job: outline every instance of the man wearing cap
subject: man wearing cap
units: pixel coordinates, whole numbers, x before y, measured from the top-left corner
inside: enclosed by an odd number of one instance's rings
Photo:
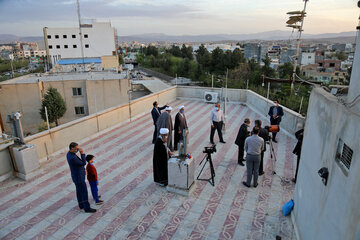
[[[182,139],[183,141],[183,132],[184,128],[186,131],[188,128],[186,118],[184,114],[184,107],[183,105],[179,107],[179,111],[177,114],[175,118],[174,131],[174,150],[177,150],[178,148],[178,144]]]
[[[168,162],[169,156],[173,154],[167,146],[167,139],[169,131],[167,128],[161,128],[159,131],[160,134],[157,139],[154,147],[153,160],[153,170],[154,182],[157,184],[161,186],[167,186],[168,182]]]
[[[218,102],[216,105],[215,103],[215,108],[211,111],[210,115],[211,131],[210,136],[210,140],[211,144],[214,144],[214,138],[215,130],[217,130],[219,137],[221,143],[226,143],[223,139],[222,132],[222,128],[224,119],[222,110],[220,110],[220,105]]]
[[[158,133],[157,135],[158,130],[156,124],[157,121],[161,113],[161,110],[165,109],[168,105],[169,104],[162,106],[164,107],[158,107],[158,103],[159,102],[155,101],[153,103],[153,108],[151,112],[152,117],[154,125],[155,130],[154,131],[152,143],[155,144],[156,140]]]
[[[160,129],[162,128],[166,128],[169,130],[167,140],[167,148],[168,146],[171,150],[172,148],[172,136],[173,126],[172,119],[170,114],[172,109],[169,105],[165,108],[165,112],[161,113],[161,114],[156,123],[158,131],[158,136],[160,133]]]

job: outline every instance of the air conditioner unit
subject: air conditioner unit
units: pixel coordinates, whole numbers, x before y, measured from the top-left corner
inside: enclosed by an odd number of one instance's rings
[[[218,93],[214,92],[205,92],[204,97],[205,102],[210,103],[214,103],[218,102]]]

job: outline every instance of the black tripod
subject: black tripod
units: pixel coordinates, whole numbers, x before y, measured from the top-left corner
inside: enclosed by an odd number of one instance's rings
[[[276,155],[274,151],[272,140],[273,139],[269,136],[270,151],[270,155],[272,163],[272,165],[273,175],[277,175],[280,179],[281,180],[281,184],[285,183],[289,183],[290,181],[290,180],[284,177],[279,176],[276,172],[275,169],[275,163],[277,160]],[[274,155],[274,159],[273,161],[273,157]]]
[[[207,154],[200,163],[199,166],[200,166],[205,159],[207,159],[206,160],[202,168],[197,177],[197,180],[206,181],[207,181],[213,186],[214,186],[214,182],[215,172],[212,161],[211,154],[210,152],[206,152]],[[210,169],[211,177],[207,179],[199,178],[201,174],[204,169],[207,162],[209,162],[210,166]]]

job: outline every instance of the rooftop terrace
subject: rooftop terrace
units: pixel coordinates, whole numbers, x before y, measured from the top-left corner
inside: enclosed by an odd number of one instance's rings
[[[265,153],[264,161],[265,174],[259,178],[259,187],[247,189],[241,183],[246,177],[246,168],[237,165],[237,147],[234,143],[238,130],[245,117],[264,119],[264,126],[269,122],[250,108],[238,103],[228,104],[225,139],[227,144],[217,144],[217,152],[212,155],[216,174],[214,187],[207,182],[197,181],[192,195],[188,197],[170,193],[164,188],[156,186],[153,181],[152,170],[152,160],[153,146],[151,142],[153,130],[152,120],[149,112],[144,113],[131,122],[124,122],[80,142],[85,152],[96,156],[95,163],[99,176],[99,192],[105,202],[102,206],[95,206],[89,190],[89,201],[98,211],[94,214],[83,213],[78,209],[75,194],[75,187],[71,180],[69,169],[65,157],[66,151],[53,155],[42,167],[42,172],[35,178],[25,183],[14,179],[3,182],[0,186],[0,239],[7,239],[275,239],[276,234],[285,239],[296,239],[290,217],[282,216],[281,209],[282,205],[293,197],[294,183],[281,183],[280,177],[272,174],[273,169],[269,151]],[[193,100],[172,100],[169,104],[174,107],[184,104],[190,132],[190,150],[196,161],[196,173],[200,170],[198,166],[203,156],[203,147],[209,144],[209,128],[208,118],[212,105]],[[291,137],[282,132],[278,136],[278,143],[274,144],[277,160],[275,168],[278,174],[287,178],[293,177],[295,159],[292,150],[295,143]],[[215,142],[219,142],[216,135]]]

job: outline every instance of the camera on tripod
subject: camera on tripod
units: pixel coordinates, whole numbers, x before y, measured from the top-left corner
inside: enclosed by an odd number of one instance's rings
[[[279,125],[271,125],[263,127],[270,133],[271,132],[279,132],[280,130],[280,129]]]
[[[214,145],[210,147],[203,147],[206,149],[202,152],[204,153],[211,154],[215,152],[216,152],[216,145]]]

